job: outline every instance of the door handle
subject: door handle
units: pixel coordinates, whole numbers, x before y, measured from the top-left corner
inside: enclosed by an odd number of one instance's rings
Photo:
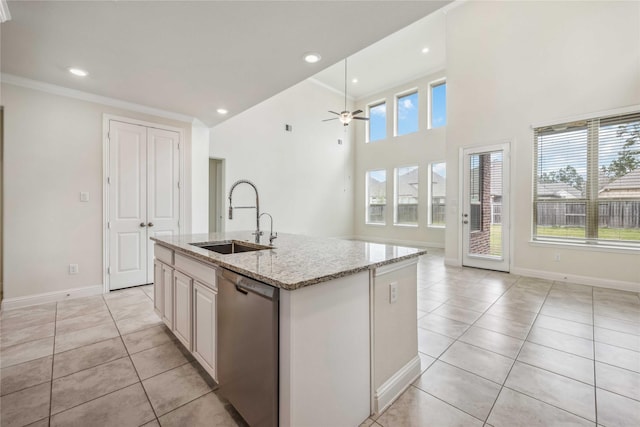
[[[141,227],[145,227],[147,225],[143,222],[141,222],[139,226]]]
[[[151,222],[150,222],[146,225],[149,227],[153,227],[155,225]]]

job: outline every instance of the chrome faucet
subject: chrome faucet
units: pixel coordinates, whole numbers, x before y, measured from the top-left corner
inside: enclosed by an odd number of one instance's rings
[[[256,186],[249,180],[242,179],[237,181],[231,186],[229,196],[229,205],[228,216],[229,220],[233,219],[232,195],[235,188],[237,186],[240,184],[247,184],[251,186],[254,190],[256,194],[256,202],[255,206],[237,206],[236,209],[249,209],[256,208],[256,231],[251,234],[255,235],[255,243],[260,244],[260,236],[263,234],[260,230],[260,221],[259,200],[258,191]]]
[[[263,215],[267,215],[270,219],[270,226],[269,245],[272,246],[273,246],[273,240],[274,240],[278,237],[277,235],[277,231],[274,235],[273,230],[273,218],[270,213],[265,212],[261,214],[260,215],[261,218]]]

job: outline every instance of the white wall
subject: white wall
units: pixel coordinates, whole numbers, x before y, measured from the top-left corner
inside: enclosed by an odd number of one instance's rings
[[[261,211],[273,214],[275,231],[320,236],[351,236],[353,232],[353,146],[350,135],[351,126],[345,129],[338,121],[326,122],[320,121],[330,116],[327,110],[338,108],[344,102],[342,96],[309,81],[304,81],[211,129],[210,157],[225,159],[225,219],[228,205],[227,197],[231,186],[237,179],[247,179],[255,183],[259,191]],[[226,231],[255,229],[255,211],[235,209],[233,220],[225,220]],[[240,185],[234,192],[234,206],[255,205],[255,195],[248,185]],[[268,230],[269,220],[263,217],[262,229]],[[285,123],[293,126],[293,132],[285,132]],[[342,146],[336,141],[343,138]]]
[[[430,163],[444,161],[446,152],[445,135],[445,128],[427,129],[427,108],[430,84],[445,77],[445,72],[439,72],[382,92],[360,99],[356,103],[356,108],[367,112],[367,106],[385,99],[387,111],[387,138],[371,143],[365,143],[366,129],[364,123],[356,123],[355,210],[355,225],[356,235],[363,239],[403,244],[416,244],[435,247],[444,247],[444,228],[429,227],[427,223],[428,181],[428,167]],[[393,180],[394,168],[413,165],[419,166],[419,214],[417,227],[399,226],[393,225]],[[369,225],[365,223],[366,205],[366,182],[365,175],[368,170],[386,169],[387,173],[387,212],[386,225]],[[395,95],[414,88],[418,88],[419,104],[419,132],[394,137],[394,111]]]
[[[614,109],[640,103],[640,2],[586,2],[468,2],[447,13],[447,36],[448,124],[446,132],[448,176],[447,190],[449,203],[460,200],[458,155],[461,147],[481,145],[507,141],[511,141],[512,235],[513,239],[512,272],[612,286],[640,288],[640,265],[637,252],[613,252],[530,244],[532,223],[532,187],[533,139],[531,125],[550,120]],[[449,262],[460,263],[459,216],[450,214],[447,221],[446,242],[446,257]],[[560,254],[561,262],[552,262],[555,252]]]
[[[208,201],[209,197],[209,128],[197,120],[192,127],[191,146],[191,208],[192,215],[191,226],[192,233],[207,233],[209,228],[209,205]]]
[[[102,201],[103,153],[103,113],[185,128],[187,154],[191,135],[191,124],[152,116],[2,83],[2,101],[5,108],[4,170],[4,258],[4,286],[5,298],[9,299],[102,285],[103,261],[103,205]],[[68,275],[69,263],[79,264],[79,275]],[[78,196],[81,191],[90,192],[89,203],[81,203]],[[190,194],[190,181],[184,191]],[[186,209],[189,218],[191,208],[189,203]]]

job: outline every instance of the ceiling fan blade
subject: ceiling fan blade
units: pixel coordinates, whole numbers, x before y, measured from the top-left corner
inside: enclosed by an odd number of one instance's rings
[[[328,121],[336,120],[339,118],[335,117],[337,118],[331,118],[322,120],[323,122]]]
[[[353,112],[352,115],[354,116],[363,112],[363,110],[357,110]]]
[[[340,113],[339,113],[332,111],[327,111],[330,113],[340,116]]]
[[[354,117],[351,119],[358,120],[363,120],[367,121],[370,119],[367,117]]]

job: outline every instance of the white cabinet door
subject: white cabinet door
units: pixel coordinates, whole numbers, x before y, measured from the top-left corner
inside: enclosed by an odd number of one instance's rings
[[[163,278],[162,266],[163,264],[157,260],[154,260],[154,308],[157,314],[162,318],[164,310],[164,303],[163,298],[164,290],[162,282]]]
[[[147,283],[149,266],[147,254],[148,250],[146,221],[147,217],[147,136],[145,127],[111,120],[109,134],[109,216],[108,220],[109,240],[109,284],[111,290]]]
[[[195,357],[207,372],[217,381],[216,360],[216,292],[202,284],[195,281],[193,291],[193,352]]]
[[[180,134],[174,131],[152,128],[147,128],[147,229],[148,237],[179,235],[180,203],[180,191],[179,187],[180,171],[179,152]],[[153,264],[154,243],[148,238],[148,259],[150,272]]]
[[[162,286],[163,300],[162,319],[169,329],[173,329],[173,282],[174,270],[170,267],[162,264]]]
[[[174,311],[175,316],[173,332],[187,348],[191,350],[192,315],[191,317],[192,289],[193,279],[175,270],[174,275],[173,287]]]

